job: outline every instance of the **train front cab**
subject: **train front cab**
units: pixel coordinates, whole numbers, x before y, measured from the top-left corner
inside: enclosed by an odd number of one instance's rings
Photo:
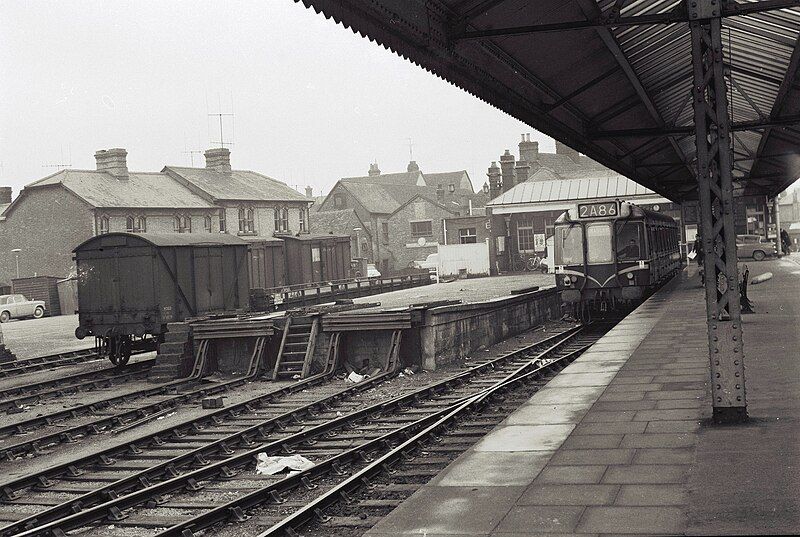
[[[562,302],[601,312],[617,309],[621,306],[639,302],[680,268],[679,235],[677,224],[672,218],[656,212],[645,210],[629,203],[610,202],[602,204],[586,204],[565,213],[556,221],[554,242],[556,285],[562,291]],[[604,206],[603,215],[586,215],[582,208],[591,205]]]

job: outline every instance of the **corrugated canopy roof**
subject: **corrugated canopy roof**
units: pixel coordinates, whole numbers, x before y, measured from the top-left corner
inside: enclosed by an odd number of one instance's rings
[[[653,191],[623,176],[616,174],[612,176],[572,179],[537,181],[528,181],[515,186],[490,202],[488,206],[528,203],[568,201],[597,198],[615,198],[628,199],[633,196],[654,195]]]
[[[545,133],[564,142],[601,163],[675,201],[697,198],[692,96],[692,70],[689,16],[684,0],[347,0],[300,0],[306,5],[383,45]],[[800,59],[800,3],[796,0],[733,0],[722,3],[723,56],[726,63],[736,193],[775,195],[800,176],[800,83],[797,76]]]

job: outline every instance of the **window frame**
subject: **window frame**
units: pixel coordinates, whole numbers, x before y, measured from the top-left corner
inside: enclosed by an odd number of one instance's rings
[[[191,222],[191,215],[185,214],[181,214],[176,214],[173,221],[174,227],[174,232],[179,233],[192,233]]]
[[[140,215],[128,215],[126,218],[126,232],[131,233],[146,233],[146,216]]]
[[[238,224],[239,234],[255,234],[255,211],[253,206],[247,206],[243,205],[238,207]]]
[[[584,237],[584,227],[580,224],[575,224],[571,225],[561,225],[555,226],[554,235],[555,265],[572,266],[578,265],[583,266],[585,262],[585,258],[583,245]],[[565,263],[563,254],[564,252],[563,244],[558,245],[559,233],[570,228],[571,232],[576,232],[580,235],[577,238],[580,245],[579,256],[580,256],[578,260],[571,260]]]
[[[389,223],[387,222],[381,222],[381,229],[382,239],[384,243],[389,243]]]
[[[422,238],[433,237],[433,221],[430,219],[426,220],[417,220],[409,221],[410,226],[411,230],[411,236],[414,238]],[[415,230],[415,226],[420,224],[428,224],[429,233],[421,233]]]
[[[227,225],[226,212],[225,208],[221,208],[220,210],[219,208],[219,218],[220,232],[223,233],[227,233]]]
[[[459,228],[459,244],[477,244],[477,227],[472,227],[468,228]]]
[[[110,217],[107,215],[100,215],[97,219],[96,226],[97,224],[97,235],[108,234],[110,231]]]

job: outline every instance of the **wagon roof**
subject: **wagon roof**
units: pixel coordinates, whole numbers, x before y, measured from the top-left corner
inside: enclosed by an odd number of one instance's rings
[[[198,246],[223,246],[228,245],[243,246],[247,246],[248,242],[236,236],[225,234],[193,234],[189,233],[183,234],[178,233],[168,234],[146,233],[132,233],[117,232],[99,235],[91,238],[78,245],[73,251],[76,252],[81,250],[92,243],[108,241],[113,238],[124,237],[141,240],[154,246],[163,247]]]

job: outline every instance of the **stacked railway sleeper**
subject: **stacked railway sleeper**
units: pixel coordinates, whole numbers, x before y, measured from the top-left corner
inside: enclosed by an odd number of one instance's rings
[[[477,397],[489,401],[487,394],[518,384],[524,389],[507,395],[512,406],[520,403],[596,340],[604,331],[594,327],[577,327],[508,353],[479,361],[464,371],[423,386],[410,384],[402,393],[387,399],[380,386],[395,379],[395,372],[387,372],[357,384],[345,386],[330,382],[330,371],[280,388],[253,400],[216,411],[178,427],[145,436],[136,441],[1,484],[0,520],[8,521],[0,535],[59,535],[74,531],[82,535],[108,535],[133,535],[156,534],[190,536],[202,531],[224,533],[232,521],[237,534],[257,533],[305,510],[306,505],[322,497],[394,449],[409,436],[420,433],[465,404],[475,410],[486,410],[488,405],[476,406]],[[438,463],[479,438],[505,414],[497,408],[463,426],[455,440],[446,442],[449,447],[438,451]],[[259,455],[268,457],[300,455],[314,466],[298,473],[263,475],[257,472]]]

